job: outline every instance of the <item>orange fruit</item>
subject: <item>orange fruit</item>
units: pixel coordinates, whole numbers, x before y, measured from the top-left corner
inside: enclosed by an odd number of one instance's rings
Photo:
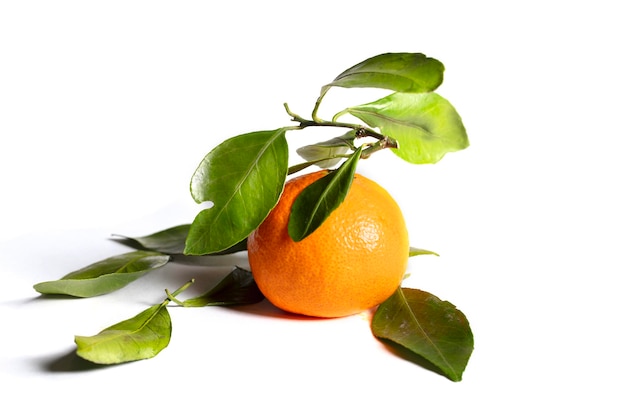
[[[315,317],[338,317],[350,315],[372,308],[384,301],[399,287],[406,270],[409,252],[408,234],[402,213],[396,202],[385,189],[373,181],[356,173],[351,188],[343,202],[324,222],[318,229],[299,242],[292,241],[287,229],[290,212],[293,202],[302,189],[329,171],[318,171],[291,179],[287,182],[278,203],[261,225],[248,238],[248,254],[251,271],[260,290],[272,304],[288,312]]]

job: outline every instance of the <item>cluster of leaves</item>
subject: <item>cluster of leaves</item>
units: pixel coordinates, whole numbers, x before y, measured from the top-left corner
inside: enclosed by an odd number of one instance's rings
[[[315,230],[343,200],[349,190],[358,162],[383,149],[389,149],[400,158],[412,164],[436,163],[448,152],[461,150],[468,146],[467,136],[461,119],[452,105],[434,91],[442,83],[444,67],[439,61],[419,53],[387,53],[370,58],[344,71],[330,83],[323,86],[309,119],[296,115],[285,104],[285,109],[295,124],[270,131],[257,131],[235,136],[220,143],[204,157],[191,178],[191,195],[197,203],[212,202],[212,207],[199,212],[191,224],[181,225],[139,238],[117,236],[119,241],[136,250],[111,257],[73,272],[58,280],[38,283],[34,288],[42,294],[62,294],[77,297],[98,296],[121,288],[149,272],[180,260],[205,264],[207,259],[246,250],[246,239],[261,223],[278,201],[287,177],[313,165],[330,170],[329,174],[304,189],[294,203],[288,226],[290,236],[296,241],[302,240]],[[451,380],[460,381],[473,349],[473,336],[467,319],[455,306],[421,290],[401,287],[377,308],[371,325],[374,335],[382,341],[407,349]],[[111,326],[94,336],[76,336],[77,355],[95,363],[112,364],[153,357],[168,345],[171,332],[171,322],[167,307],[170,302],[186,307],[239,305],[260,302],[263,298],[250,271],[235,266],[216,286],[203,295],[182,301],[176,298],[191,282],[171,293],[166,290],[166,299],[130,319]],[[329,120],[320,119],[318,112],[323,99],[332,87],[355,88],[373,88],[393,91],[381,99],[341,110]],[[289,167],[287,133],[311,127],[333,127],[342,130],[342,134],[327,140],[298,148],[297,152],[305,162]],[[411,248],[410,255],[434,254],[430,251]],[[345,122],[344,116],[352,116],[363,123]]]

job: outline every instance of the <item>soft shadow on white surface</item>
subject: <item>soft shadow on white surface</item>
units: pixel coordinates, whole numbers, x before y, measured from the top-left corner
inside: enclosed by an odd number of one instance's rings
[[[487,415],[624,415],[621,377],[625,372],[621,284],[626,276],[623,165],[624,27],[618,2],[479,1],[387,2],[318,0],[314,5],[272,0],[263,2],[0,2],[0,138],[4,146],[0,159],[2,199],[0,222],[0,378],[4,409],[40,414],[52,411],[68,416],[89,412],[147,414],[188,412],[227,415]],[[477,344],[462,382],[455,383],[410,361],[373,339],[366,314],[335,320],[297,320],[264,303],[243,308],[171,308],[173,331],[171,345],[154,359],[113,367],[90,366],[74,355],[73,335],[91,335],[163,299],[165,287],[171,290],[201,272],[190,267],[167,268],[144,277],[116,293],[85,300],[39,297],[31,287],[126,249],[108,239],[113,233],[137,237],[192,220],[198,208],[189,197],[189,179],[200,160],[217,142],[240,133],[288,125],[282,104],[306,116],[323,85],[359,60],[387,51],[423,52],[444,62],[447,74],[440,91],[461,113],[472,145],[432,166],[409,166],[388,155],[376,155],[358,167],[390,190],[406,213],[412,245],[439,252],[442,256],[414,259],[406,285],[426,290],[456,305],[469,317]],[[323,113],[332,113],[330,106],[349,94],[330,92]]]

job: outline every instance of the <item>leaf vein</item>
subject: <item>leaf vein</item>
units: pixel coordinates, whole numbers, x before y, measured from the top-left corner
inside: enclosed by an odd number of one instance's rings
[[[411,318],[428,342],[434,349],[448,367],[450,371],[454,373],[455,377],[458,377],[452,366],[448,361],[443,353],[434,342],[426,331],[421,325],[418,318],[415,315],[413,311],[410,307],[405,295],[401,288],[397,290],[402,298],[403,304],[407,309]]]

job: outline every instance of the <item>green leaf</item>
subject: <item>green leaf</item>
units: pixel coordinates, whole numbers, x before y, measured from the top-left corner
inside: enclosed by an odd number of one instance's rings
[[[180,304],[186,307],[223,306],[249,304],[257,303],[261,301],[265,298],[258,288],[250,271],[237,267],[232,271],[214,287],[202,295],[185,300]]]
[[[473,335],[469,324],[464,314],[449,302],[443,301],[431,294],[417,289],[399,288],[391,297],[379,306],[372,320],[372,329],[375,336],[384,341],[389,341],[399,345],[411,351],[434,366],[444,375],[454,381],[460,381],[474,347]]]
[[[175,226],[146,236],[138,237],[128,237],[120,235],[114,235],[114,237],[119,239],[120,243],[142,250],[156,251],[167,254],[182,254],[184,251],[185,243],[190,227],[189,223],[183,225]]]
[[[315,163],[319,161],[308,161],[306,162],[300,163],[289,167],[288,174],[289,175],[291,175],[317,164]]]
[[[191,225],[186,224],[166,229],[147,236],[135,238],[118,235],[114,235],[118,242],[130,247],[140,250],[155,251],[172,255],[177,255],[172,257],[172,261],[178,261],[183,260],[186,262],[192,262],[196,259],[202,258],[206,259],[206,256],[187,256],[183,255],[186,239]],[[209,254],[208,256],[226,255],[247,250],[247,239],[244,240],[222,251]]]
[[[350,150],[355,148],[353,144],[356,137],[356,130],[351,130],[343,135],[329,140],[301,147],[296,150],[297,154],[307,161],[312,162],[319,167],[323,169],[331,168],[338,164],[343,156],[347,154]]]
[[[334,86],[350,88],[356,87],[363,88],[379,88],[402,92],[427,92],[435,90],[443,81],[444,65],[436,59],[428,57],[421,53],[386,53],[368,59],[346,70],[336,77],[334,81],[322,87],[322,97],[330,87]]]
[[[409,250],[409,256],[411,257],[421,255],[432,255],[439,256],[439,254],[435,253],[435,252],[423,249],[416,248],[414,247],[410,247]]]
[[[336,115],[335,119],[342,114],[349,113],[373,127],[379,128],[382,134],[395,139],[399,147],[391,150],[407,162],[418,164],[438,162],[446,153],[461,150],[469,146],[467,134],[461,119],[455,109],[446,99],[435,93],[395,93],[374,102],[349,108]]]
[[[167,301],[146,309],[134,317],[116,324],[105,329],[96,335],[92,336],[75,336],[75,342],[77,346],[77,355],[87,360],[99,364],[116,364],[155,357],[162,350],[167,347],[170,341],[172,328],[171,319],[166,307]]]
[[[285,135],[286,129],[282,128],[277,130],[254,132],[234,137],[224,141],[207,154],[193,175],[191,182],[191,192],[194,199],[198,202],[212,201],[213,206],[200,212],[193,221],[186,242],[184,253],[188,255],[202,255],[222,251],[244,240],[252,231],[258,227],[277,202],[282,192],[288,169],[288,148]]]
[[[78,297],[91,297],[109,293],[122,288],[147,273],[163,266],[170,260],[170,256],[156,252],[146,251],[137,251],[111,257],[70,273],[58,280],[42,282],[34,285],[34,289],[42,294],[68,295]]]
[[[342,202],[349,191],[361,153],[362,148],[358,148],[337,170],[330,172],[303,189],[293,202],[288,223],[288,232],[291,238],[297,242],[302,240],[315,231]]]
[[[211,253],[206,256],[212,257],[211,256],[227,255],[239,252],[247,251],[247,237],[241,241],[227,248],[220,251]],[[196,258],[199,256],[186,256],[186,259],[192,258]]]

